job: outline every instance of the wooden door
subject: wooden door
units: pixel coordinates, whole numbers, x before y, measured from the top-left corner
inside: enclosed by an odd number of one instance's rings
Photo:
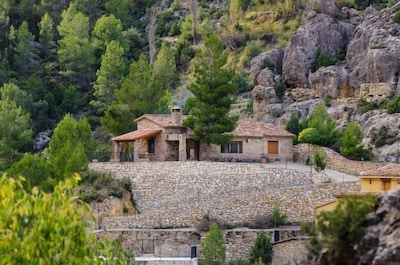
[[[277,141],[268,141],[268,154],[271,155],[278,155],[279,153],[279,142]]]
[[[391,186],[391,179],[382,179],[383,185],[383,190],[385,191],[390,190]]]

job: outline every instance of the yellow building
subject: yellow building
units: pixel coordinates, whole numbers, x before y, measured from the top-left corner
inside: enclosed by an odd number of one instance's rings
[[[380,193],[391,189],[400,188],[400,164],[389,164],[375,170],[371,170],[363,172],[361,172],[359,177],[360,179],[361,188],[360,192],[345,193],[343,194],[335,195],[335,199],[316,206],[314,209],[314,216],[318,216],[322,211],[331,211],[337,207],[338,201],[342,198],[352,196],[361,196],[367,193],[372,193],[377,195]]]
[[[391,189],[400,188],[400,164],[389,164],[379,168],[375,170],[371,170],[360,173],[361,191],[368,192],[377,192],[386,191]]]

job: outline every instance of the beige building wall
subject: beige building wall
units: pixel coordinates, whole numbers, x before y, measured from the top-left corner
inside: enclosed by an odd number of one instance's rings
[[[262,155],[266,155],[269,159],[274,160],[287,160],[292,161],[293,157],[292,138],[284,137],[272,137],[268,138],[236,138],[232,141],[242,141],[242,145],[243,149],[242,153],[221,153],[221,145],[211,145],[211,149],[210,158],[214,160],[241,160],[245,161],[260,160]],[[272,155],[268,153],[268,141],[278,141],[278,154]],[[201,160],[205,160],[206,152],[206,146],[203,144],[200,149]]]

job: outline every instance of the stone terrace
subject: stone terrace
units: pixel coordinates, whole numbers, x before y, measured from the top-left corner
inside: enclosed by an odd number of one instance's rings
[[[90,168],[94,170],[111,172],[115,178],[129,177],[133,184],[133,194],[137,207],[141,214],[116,218],[107,217],[103,218],[103,226],[107,228],[130,228],[181,227],[197,225],[204,215],[218,218],[226,223],[235,224],[250,222],[261,216],[268,215],[274,205],[278,205],[288,216],[289,221],[313,220],[313,209],[316,205],[330,200],[334,198],[333,194],[349,191],[360,191],[359,182],[352,182],[329,184],[315,184],[310,173],[288,169],[276,168],[271,168],[264,164],[252,163],[230,163],[189,161],[191,162],[111,163],[91,163]]]

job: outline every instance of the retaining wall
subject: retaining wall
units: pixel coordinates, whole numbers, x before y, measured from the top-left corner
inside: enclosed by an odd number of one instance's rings
[[[315,145],[302,144],[298,144],[293,147],[294,156],[294,161],[302,163],[305,163],[307,157],[313,157],[313,153],[317,151],[325,152],[326,156],[327,169],[328,168],[342,172],[352,175],[359,176],[360,172],[370,170],[374,170],[385,165],[386,163],[366,161],[356,161],[350,160],[344,157],[338,153],[328,148],[323,147]]]
[[[127,177],[131,179],[133,184],[133,194],[136,205],[141,214],[117,217],[109,217],[105,214],[108,210],[106,205],[94,206],[93,209],[100,209],[102,216],[102,226],[106,228],[153,228],[188,227],[197,225],[204,215],[218,218],[223,222],[231,224],[239,224],[252,222],[260,217],[269,215],[275,204],[288,216],[288,220],[292,222],[308,220],[312,221],[314,206],[332,200],[335,194],[350,191],[360,191],[360,182],[355,182],[315,184],[312,174],[289,169],[275,168],[269,168],[263,164],[208,162],[193,162],[113,163],[90,163],[90,169],[102,171],[110,171],[117,178]]]

